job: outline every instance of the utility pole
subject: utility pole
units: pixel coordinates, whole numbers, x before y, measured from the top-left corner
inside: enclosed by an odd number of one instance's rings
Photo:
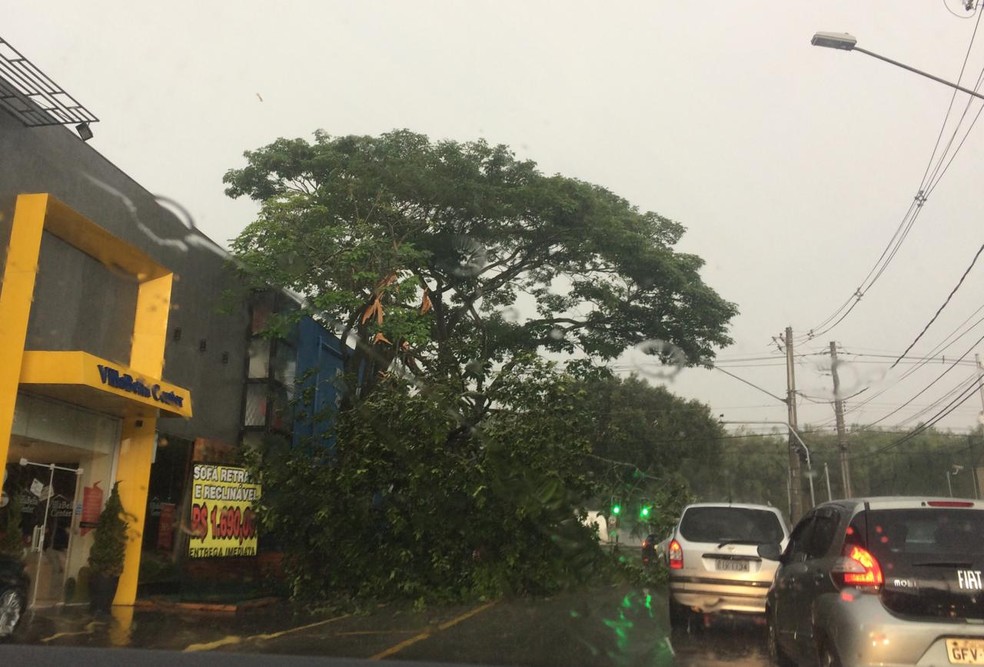
[[[788,422],[790,428],[788,446],[790,483],[791,487],[790,519],[794,524],[803,516],[803,490],[801,476],[800,456],[798,450],[798,444],[793,433],[797,430],[797,421],[792,327],[786,327],[783,341],[786,355],[787,377],[787,396]]]
[[[840,389],[836,343],[831,340],[830,345],[831,364],[834,392],[834,402],[837,434],[843,491],[843,498],[851,498],[852,494],[847,441],[844,421],[843,404]]]
[[[982,367],[979,354],[975,353],[975,359],[978,376],[978,380],[982,407],[982,411],[979,420],[979,424],[984,424],[984,367]],[[974,462],[972,475],[975,485],[975,497],[979,500],[981,483],[978,474],[978,458]]]

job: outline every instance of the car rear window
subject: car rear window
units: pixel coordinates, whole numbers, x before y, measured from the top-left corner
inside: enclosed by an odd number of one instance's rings
[[[981,558],[984,554],[984,511],[971,509],[951,508],[913,508],[909,509],[875,510],[860,514],[852,521],[851,533],[863,537],[868,549],[878,558],[887,558],[893,555],[932,556],[950,557],[956,556]]]
[[[880,594],[883,604],[894,613],[903,617],[948,619],[959,618],[984,619],[984,511],[971,509],[927,508],[864,511],[853,518],[846,540],[865,547],[877,560],[884,575],[884,585]]]
[[[680,533],[686,540],[696,542],[711,542],[740,541],[765,544],[781,542],[785,536],[781,522],[776,513],[769,510],[737,507],[694,507],[687,510],[681,520]]]

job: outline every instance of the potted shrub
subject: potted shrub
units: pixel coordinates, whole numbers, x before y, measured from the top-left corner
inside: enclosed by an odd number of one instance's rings
[[[118,493],[119,482],[116,482],[104,508],[99,517],[94,533],[94,539],[88,558],[89,574],[90,610],[97,613],[109,613],[123,568],[127,539],[128,519],[131,515],[125,512]]]

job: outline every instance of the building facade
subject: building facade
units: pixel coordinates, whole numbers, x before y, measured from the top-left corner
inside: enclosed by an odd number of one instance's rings
[[[334,401],[331,379],[342,365],[338,339],[312,320],[304,320],[286,340],[270,340],[262,335],[263,316],[291,302],[277,290],[260,296],[246,290],[227,254],[64,126],[29,127],[14,114],[0,112],[0,249],[0,370],[0,461],[5,462],[4,493],[20,497],[27,560],[34,585],[32,604],[51,604],[84,599],[84,573],[93,517],[117,481],[124,507],[130,515],[130,541],[115,603],[132,605],[143,582],[169,571],[173,583],[188,563],[190,484],[194,463],[235,463],[240,445],[271,431],[312,436],[324,431],[304,412],[305,423],[297,425],[291,405],[300,379],[313,384],[323,406]],[[194,565],[229,572],[250,567],[233,559],[204,559]]]

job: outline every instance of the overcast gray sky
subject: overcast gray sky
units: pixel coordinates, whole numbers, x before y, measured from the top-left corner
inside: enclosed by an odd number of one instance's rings
[[[907,361],[890,372],[889,364],[921,331],[964,272],[982,242],[982,127],[974,127],[927,200],[891,263],[842,324],[810,340],[798,340],[852,297],[894,236],[920,187],[950,102],[952,89],[861,54],[812,47],[809,39],[818,30],[853,33],[862,47],[956,81],[978,20],[957,3],[837,0],[819,2],[529,1],[265,1],[140,3],[49,0],[43,3],[0,1],[1,35],[101,118],[91,145],[153,192],[183,203],[204,233],[225,245],[253,218],[254,205],[225,198],[221,178],[226,169],[243,165],[242,152],[281,137],[308,137],[319,127],[333,134],[375,134],[403,127],[439,138],[505,143],[549,173],[557,172],[603,185],[638,205],[680,221],[688,230],[679,248],[705,258],[704,279],[742,311],[733,324],[734,346],[720,352],[720,365],[773,393],[785,393],[785,369],[773,339],[789,324],[797,337],[800,423],[832,423],[831,380],[823,355],[832,339],[841,345],[845,394],[866,390],[848,402],[848,422],[906,429],[937,414],[951,400],[936,401],[975,374],[973,365],[958,365],[923,394],[915,397],[984,334],[982,324],[936,355],[945,355],[904,378]],[[666,380],[645,361],[643,374],[684,396],[703,400],[728,420],[785,420],[785,405],[719,371],[685,370]],[[984,300],[984,258],[911,354],[928,354],[964,322],[975,323]],[[976,425],[982,402],[976,393],[939,425],[966,430]],[[972,88],[984,68],[984,33],[970,52],[963,83]],[[969,98],[960,94],[943,138],[945,146]],[[967,128],[981,106],[975,101],[962,127]],[[619,362],[619,369],[635,368],[638,355]]]

